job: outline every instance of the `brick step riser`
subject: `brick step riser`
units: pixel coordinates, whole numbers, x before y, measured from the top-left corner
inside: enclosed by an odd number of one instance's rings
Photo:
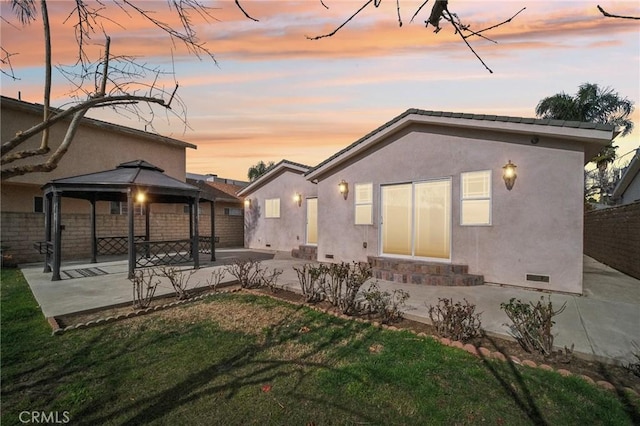
[[[437,286],[472,286],[483,285],[484,281],[482,276],[466,274],[438,275],[432,275],[416,273],[412,274],[406,274],[374,269],[373,274],[374,278],[401,283]]]

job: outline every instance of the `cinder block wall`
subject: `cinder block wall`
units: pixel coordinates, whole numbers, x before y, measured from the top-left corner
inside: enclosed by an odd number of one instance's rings
[[[8,247],[6,253],[11,254],[15,262],[19,263],[44,262],[44,255],[39,254],[33,244],[44,240],[44,213],[29,213],[1,212],[0,240],[3,247]],[[62,248],[63,260],[90,258],[90,216],[86,214],[63,214]],[[150,217],[151,240],[172,240],[188,238],[189,232],[188,214],[156,213],[152,211]],[[243,217],[224,215],[224,210],[216,211],[216,236],[220,238],[217,247],[241,247],[243,243]],[[127,215],[96,215],[97,237],[127,236]],[[210,214],[201,214],[199,222],[199,235],[210,236]],[[135,215],[135,235],[144,235],[144,216]]]
[[[584,253],[589,256],[609,266],[635,278],[640,279],[640,201],[629,204],[605,209],[586,212],[584,223]]]

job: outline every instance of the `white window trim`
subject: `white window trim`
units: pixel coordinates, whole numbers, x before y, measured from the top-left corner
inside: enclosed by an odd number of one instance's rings
[[[414,181],[401,181],[382,184],[378,185],[379,206],[378,229],[378,242],[379,240],[378,255],[381,256],[391,258],[425,261],[446,264],[450,264],[454,261],[452,260],[453,246],[453,227],[454,221],[452,216],[453,202],[453,180],[452,176],[445,176],[445,177],[426,179]],[[412,194],[411,201],[413,207],[415,200],[415,187],[417,184],[438,181],[446,181],[447,179],[449,183],[449,195],[450,207],[449,234],[450,238],[448,259],[441,258],[417,256],[415,254],[415,234],[412,230],[411,239],[412,254],[408,255],[384,253],[382,241],[383,235],[383,222],[384,220],[382,212],[383,208],[382,195],[383,187],[396,185],[409,184],[412,186]],[[414,229],[415,218],[412,212],[412,219],[411,228]]]
[[[373,225],[374,221],[373,198],[373,183],[356,183],[354,186],[354,224],[361,226],[368,226]],[[357,206],[370,206],[370,219],[369,223],[357,223]],[[358,192],[357,187],[359,186],[370,186],[371,192],[370,190],[371,197],[369,202],[364,203],[362,202],[358,203],[357,196]]]
[[[486,170],[477,170],[460,173],[460,187],[459,220],[460,226],[468,227],[470,226],[475,227],[492,226],[493,213],[493,192],[492,188],[493,184],[493,173],[491,169]],[[464,197],[464,189],[463,178],[465,174],[474,173],[478,172],[489,172],[489,192],[488,196],[484,197]],[[489,223],[463,223],[463,203],[467,200],[489,200]]]
[[[281,213],[280,208],[281,207],[280,198],[268,198],[270,199],[265,199],[265,219],[278,219],[281,217]],[[275,202],[273,201],[277,200],[278,211],[278,215],[268,215],[269,211],[266,205],[270,202]]]

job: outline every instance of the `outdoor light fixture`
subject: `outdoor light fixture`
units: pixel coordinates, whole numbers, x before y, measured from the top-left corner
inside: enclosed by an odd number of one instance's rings
[[[302,203],[302,195],[300,193],[296,192],[294,196],[294,200],[297,204],[299,208],[300,207]]]
[[[348,194],[349,191],[348,184],[343,178],[339,184],[339,191],[343,196],[346,201]]]
[[[251,207],[251,200],[250,198],[246,198],[244,201],[245,208],[246,207],[248,208]]]
[[[140,191],[138,191],[135,198],[137,203],[143,203],[146,201],[146,197],[144,192]]]
[[[507,164],[503,168],[503,178],[505,182],[506,187],[509,191],[513,188],[516,178],[517,178],[516,169],[517,166],[509,160]]]

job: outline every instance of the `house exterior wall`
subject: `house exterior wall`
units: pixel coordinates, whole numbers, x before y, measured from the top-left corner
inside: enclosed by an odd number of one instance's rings
[[[282,251],[289,251],[305,243],[306,239],[306,202],[299,207],[293,198],[296,192],[301,194],[304,199],[316,196],[316,185],[307,181],[302,173],[288,170],[284,170],[269,182],[254,191],[246,197],[250,200],[250,206],[245,206],[245,247],[257,249],[268,249]],[[265,200],[280,198],[280,218],[265,218]]]
[[[46,173],[33,173],[12,178],[9,182],[34,184],[41,186],[54,179],[111,169],[124,162],[142,159],[165,170],[165,174],[185,182],[186,176],[185,147],[143,138],[136,135],[116,132],[81,124],[74,139],[67,152],[53,171]],[[3,141],[10,139],[13,135],[38,123],[42,117],[31,112],[7,108],[2,104],[2,124],[0,132]],[[50,145],[53,151],[60,145],[68,124],[64,122],[52,126],[50,133]],[[21,145],[20,149],[35,149],[39,147],[41,134],[31,138]],[[35,159],[17,161],[13,164],[19,165],[35,163]]]
[[[414,127],[395,134],[341,168],[321,178],[318,183],[319,216],[318,260],[325,261],[333,254],[333,261],[366,261],[367,256],[380,255],[380,184],[416,182],[451,177],[452,198],[451,263],[468,265],[470,274],[482,274],[487,282],[575,293],[582,293],[583,158],[584,154],[560,140],[548,141],[548,145],[530,145],[531,136],[513,134],[506,138],[503,133],[433,128],[428,133]],[[460,226],[460,172],[492,170],[492,224],[488,226]],[[373,183],[373,225],[354,225],[354,198],[351,192],[346,202],[338,191],[338,183],[343,179],[348,182],[351,190],[358,183]],[[508,192],[502,178],[502,167],[510,160],[517,165],[518,178],[513,189]],[[549,275],[550,283],[526,281],[526,274]]]

